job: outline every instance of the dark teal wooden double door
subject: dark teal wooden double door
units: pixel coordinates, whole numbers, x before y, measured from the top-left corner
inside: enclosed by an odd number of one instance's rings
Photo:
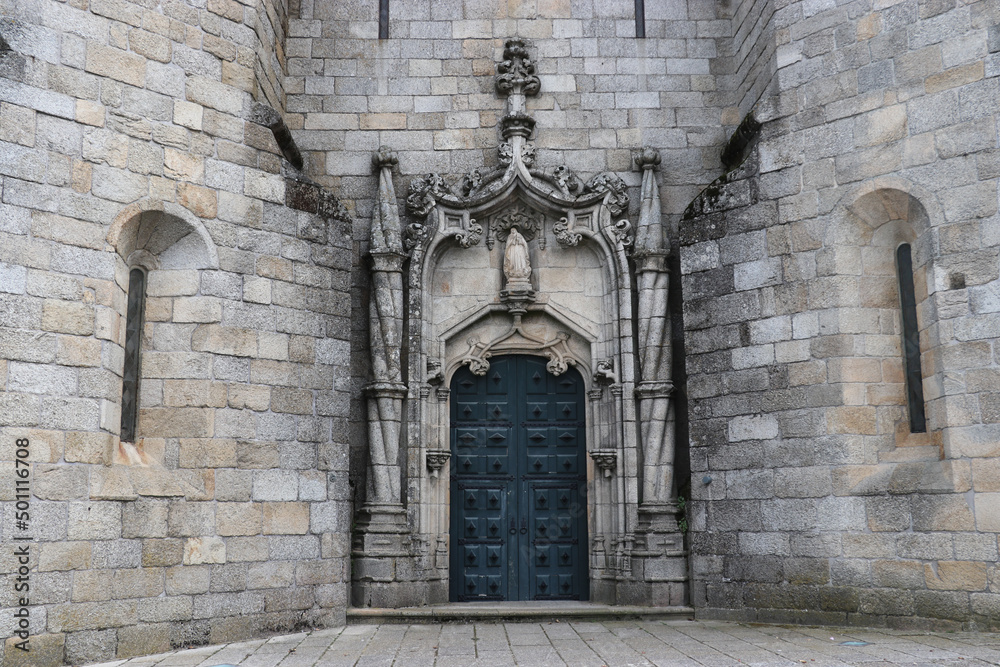
[[[584,385],[580,374],[572,368],[558,377],[547,372],[544,358],[525,356],[494,357],[485,376],[476,376],[464,367],[455,374],[451,387],[451,442],[453,469],[451,480],[451,597],[452,601],[588,599],[588,588]]]

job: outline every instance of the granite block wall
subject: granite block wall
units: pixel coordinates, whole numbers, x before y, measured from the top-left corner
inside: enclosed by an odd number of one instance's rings
[[[1000,433],[993,405],[998,360],[993,295],[998,285],[1000,245],[995,163],[997,87],[995,45],[997,10],[988,4],[903,3],[789,4],[775,11],[776,71],[753,114],[764,124],[741,166],[704,192],[689,208],[680,232],[692,431],[692,558],[697,606],[703,615],[756,620],[996,629],[998,620],[996,493],[995,464]],[[896,250],[903,243],[911,247],[927,432],[910,432]]]
[[[339,383],[349,366],[351,223],[334,196],[285,162],[268,121],[283,111],[285,5],[280,2],[141,3],[112,0],[73,2],[19,1],[0,3],[0,349],[0,535],[5,546],[0,563],[0,620],[4,665],[96,662],[313,625],[344,622],[350,517],[347,450],[348,390]],[[136,436],[124,443],[120,437],[129,273],[134,266],[147,271]]]

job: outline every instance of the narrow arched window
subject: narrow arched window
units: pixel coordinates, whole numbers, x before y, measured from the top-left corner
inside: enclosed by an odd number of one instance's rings
[[[123,381],[121,412],[121,440],[125,442],[134,442],[136,433],[140,374],[140,353],[144,311],[146,272],[139,268],[134,268],[130,271],[126,315]]]
[[[901,312],[902,332],[902,342],[905,370],[905,380],[910,426],[910,430],[913,434],[926,432],[926,422],[922,381],[919,337],[913,276],[911,249],[910,244],[901,244],[896,250],[896,260]]]

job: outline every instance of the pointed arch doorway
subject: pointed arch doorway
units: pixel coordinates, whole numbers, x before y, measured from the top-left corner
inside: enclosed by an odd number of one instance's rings
[[[508,355],[492,358],[488,373],[479,377],[464,366],[452,378],[450,437],[452,451],[450,581],[451,601],[496,600],[586,600],[589,596],[587,549],[587,521],[584,380],[574,368],[556,377],[547,371],[545,358],[523,355]]]

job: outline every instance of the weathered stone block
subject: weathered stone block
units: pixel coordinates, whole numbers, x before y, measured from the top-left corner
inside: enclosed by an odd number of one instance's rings
[[[142,499],[123,506],[122,512],[123,532],[123,537],[166,537],[168,529],[168,502],[160,500]]]
[[[217,537],[193,537],[187,539],[184,544],[183,565],[196,565],[208,563],[226,563],[226,546],[224,541]]]
[[[114,599],[141,598],[156,597],[164,591],[164,572],[162,568],[137,568],[120,570],[114,573],[112,584],[112,595]]]
[[[292,586],[295,581],[295,566],[288,562],[264,562],[250,565],[247,571],[247,588],[252,589],[275,588],[283,588]]]
[[[180,539],[147,539],[142,542],[142,566],[146,568],[157,568],[178,565],[182,563],[184,541]]]
[[[218,534],[223,536],[242,535],[256,535],[261,533],[262,519],[262,511],[260,503],[218,503],[216,509],[216,522]]]
[[[76,573],[73,579],[71,600],[75,602],[83,602],[107,600],[112,598],[112,585],[114,574],[113,570],[84,570]]]
[[[141,88],[144,84],[145,76],[145,59],[137,55],[122,50],[101,45],[95,42],[89,42],[87,47],[86,66],[86,71],[103,76]]]
[[[122,511],[119,503],[113,502],[69,502],[68,540],[94,540],[115,539],[121,537],[122,525]]]
[[[877,586],[886,588],[919,589],[924,587],[924,575],[922,563],[914,561],[890,560],[877,560],[872,563],[872,575],[873,583]]]
[[[263,534],[305,534],[309,529],[309,504],[302,502],[264,502],[263,507]]]
[[[210,503],[190,503],[182,501],[170,502],[168,514],[168,535],[174,537],[213,535],[214,530],[214,506]],[[185,546],[186,562],[189,549],[199,549],[203,544],[198,537],[192,537]],[[203,546],[208,546],[215,543],[207,542]]]
[[[186,208],[199,217],[204,218],[215,218],[217,211],[217,196],[215,191],[201,186],[182,182],[177,185],[177,201]]]
[[[228,327],[211,324],[205,324],[197,328],[193,335],[191,344],[193,350],[210,352],[227,355],[249,357],[256,357],[258,352],[257,343],[257,336],[254,331],[235,327]]]
[[[236,442],[230,439],[218,438],[197,439],[193,438],[181,438],[179,442],[179,466],[183,468],[232,468],[237,466],[237,457]]]
[[[74,632],[80,630],[88,630],[120,627],[134,625],[137,621],[137,600],[126,600],[118,601],[112,600],[103,602],[71,603],[63,605],[54,605],[49,607],[48,614],[49,628],[57,632]]]
[[[213,434],[214,426],[214,411],[209,409],[189,408],[144,408],[139,411],[139,433],[164,437],[210,438]]]
[[[132,627],[123,628],[118,631],[117,658],[125,658],[166,652],[172,647],[170,639],[171,629],[168,623],[151,625],[143,624]]]
[[[184,565],[167,568],[165,572],[165,589],[168,595],[174,596],[187,595],[193,595],[205,593],[209,590],[210,572],[208,565]]]
[[[978,493],[975,498],[976,516],[976,528],[981,531],[990,532],[1000,532],[1000,493]]]
[[[30,636],[27,640],[28,651],[20,650],[16,645],[24,640],[18,637],[7,638],[4,643],[3,667],[57,667],[63,664],[66,635],[62,633],[50,633]]]
[[[927,588],[933,590],[985,591],[987,586],[987,568],[985,563],[964,561],[939,561],[935,564],[924,564],[924,572]]]
[[[83,499],[88,497],[87,476],[87,470],[86,466],[34,464],[32,490],[36,498],[48,500],[64,500]]]
[[[65,650],[65,661],[70,664],[87,664],[97,661],[109,661],[114,659],[116,655],[117,639],[117,629],[108,629],[106,630],[90,630],[72,633],[67,636]]]

